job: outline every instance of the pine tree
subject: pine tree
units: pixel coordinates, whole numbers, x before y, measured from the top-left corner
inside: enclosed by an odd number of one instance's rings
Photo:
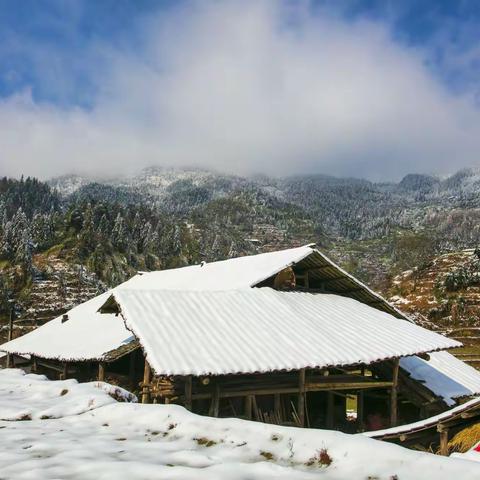
[[[127,234],[125,226],[124,219],[119,211],[115,220],[113,228],[111,234],[110,239],[113,245],[121,251],[125,251],[128,244]]]

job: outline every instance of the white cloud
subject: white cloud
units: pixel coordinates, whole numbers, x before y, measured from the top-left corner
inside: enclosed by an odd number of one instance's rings
[[[28,90],[0,102],[0,160],[3,172],[10,175],[33,174],[43,178],[73,171],[112,174],[149,165],[193,165],[240,173],[296,174],[316,172],[374,178],[393,178],[414,171],[452,171],[462,166],[476,164],[480,147],[480,114],[469,96],[453,96],[424,67],[422,51],[405,48],[393,41],[386,25],[365,21],[347,21],[323,11],[313,16],[307,6],[292,7],[288,2],[199,2],[143,23],[144,41],[141,48],[128,52],[103,48],[102,78],[97,78],[99,89],[93,109],[69,108],[34,103]]]

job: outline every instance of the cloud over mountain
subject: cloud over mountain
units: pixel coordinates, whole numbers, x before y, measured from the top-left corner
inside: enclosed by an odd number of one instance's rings
[[[387,23],[365,19],[347,19],[327,9],[312,9],[308,2],[293,6],[288,2],[246,2],[186,3],[163,13],[135,19],[139,39],[132,45],[106,44],[104,40],[92,41],[82,61],[87,63],[84,70],[95,89],[90,105],[64,105],[35,98],[27,88],[0,99],[0,160],[3,172],[10,175],[31,174],[43,177],[74,171],[113,174],[149,165],[198,166],[238,173],[296,174],[317,172],[375,178],[396,178],[408,172],[429,171],[446,172],[477,163],[480,149],[480,112],[468,92],[451,93],[426,66],[426,52],[395,41]],[[60,71],[57,81],[51,74],[52,88],[65,82]]]

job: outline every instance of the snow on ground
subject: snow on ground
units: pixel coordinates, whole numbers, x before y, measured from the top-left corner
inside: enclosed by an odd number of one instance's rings
[[[480,442],[477,443],[477,444],[473,446],[470,450],[464,453],[454,453],[450,456],[456,458],[461,458],[470,460],[478,462],[480,462]]]
[[[93,382],[80,384],[74,379],[62,381],[49,381],[43,375],[26,374],[20,369],[5,369],[0,371],[0,420],[21,420],[55,418],[79,414],[112,403],[116,403],[116,399],[121,399],[125,401],[136,401],[136,397],[123,389],[101,382]]]
[[[20,410],[26,404],[35,420],[21,421],[0,421],[0,478],[5,479],[69,479],[74,480],[141,479],[258,480],[262,479],[387,480],[467,480],[480,478],[480,464],[468,460],[447,458],[413,451],[358,435],[348,435],[331,431],[289,428],[235,419],[216,419],[194,415],[175,405],[147,405],[114,402],[93,384],[68,383],[69,393],[60,396],[66,382],[50,382],[39,376],[26,375],[14,370],[0,371],[0,412]],[[62,418],[40,420],[39,415],[45,404],[55,409],[69,394],[85,406],[85,398],[97,399],[84,413],[74,414],[74,409],[58,407],[57,412]]]

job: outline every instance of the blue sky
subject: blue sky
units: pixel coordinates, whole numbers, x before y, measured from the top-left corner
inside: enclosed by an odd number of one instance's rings
[[[0,136],[0,161],[7,175],[32,174],[44,177],[73,171],[99,173],[117,168],[120,172],[151,164],[202,166],[241,173],[259,171],[282,174],[319,172],[345,175],[350,173],[371,178],[397,178],[412,170],[447,173],[463,166],[476,165],[480,127],[480,1],[374,1],[248,1],[52,0],[0,0],[0,125],[9,131]],[[405,108],[405,103],[418,104],[418,110]],[[383,127],[390,122],[395,128]]]

